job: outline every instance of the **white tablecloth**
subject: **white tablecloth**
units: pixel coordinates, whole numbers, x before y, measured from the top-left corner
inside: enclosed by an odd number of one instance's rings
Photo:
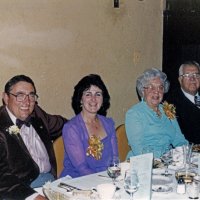
[[[88,189],[95,188],[98,184],[105,183],[110,183],[112,182],[110,178],[108,177],[102,177],[98,175],[102,175],[107,176],[106,172],[100,172],[102,173],[98,173],[85,176],[77,178],[72,179],[66,178],[65,177],[57,180],[53,182],[50,185],[55,189],[56,187],[56,190],[66,194],[66,191],[63,189],[57,187],[60,182],[63,182],[76,187],[87,190]],[[151,200],[185,200],[187,199],[188,200],[188,198],[187,194],[177,194],[176,191],[176,180],[174,184],[174,188],[173,192],[166,193],[152,192]],[[128,199],[131,197],[124,191],[123,187],[123,183],[124,182],[120,181],[116,184],[121,188],[117,193],[118,198],[119,200],[119,194],[122,200]],[[138,199],[137,192],[136,192],[134,196],[134,200],[136,200]]]

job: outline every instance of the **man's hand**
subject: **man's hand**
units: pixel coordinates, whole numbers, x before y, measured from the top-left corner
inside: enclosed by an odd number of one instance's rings
[[[34,200],[49,200],[47,198],[41,195],[39,195],[35,197]]]

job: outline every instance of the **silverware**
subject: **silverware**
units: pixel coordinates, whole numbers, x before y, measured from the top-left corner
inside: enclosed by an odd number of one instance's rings
[[[66,183],[61,182],[58,184],[58,188],[59,187],[63,188],[70,192],[71,191],[74,189],[79,190],[83,190],[79,188],[68,184]]]
[[[108,176],[99,174],[98,176],[101,177],[105,177],[110,179],[110,177]]]
[[[194,163],[191,163],[192,166],[198,168],[198,165]]]

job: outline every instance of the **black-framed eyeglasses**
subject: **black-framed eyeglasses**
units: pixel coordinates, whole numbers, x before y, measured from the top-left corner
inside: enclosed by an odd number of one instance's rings
[[[11,93],[7,93],[9,94],[15,97],[16,97],[16,101],[21,102],[25,100],[28,95],[29,100],[32,102],[33,102],[37,101],[38,97],[38,95],[34,93],[27,94],[21,93],[15,94]]]
[[[187,73],[180,76],[184,77],[190,79],[190,78],[194,78],[199,79],[200,77],[200,73]]]

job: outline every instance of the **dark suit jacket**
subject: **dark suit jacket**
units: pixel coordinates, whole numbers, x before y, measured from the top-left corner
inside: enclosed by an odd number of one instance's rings
[[[196,144],[200,144],[200,109],[187,98],[183,93],[181,89],[177,89],[166,95],[166,99],[169,103],[173,103],[176,107],[176,114],[178,122],[182,132],[187,140]]]
[[[0,199],[24,199],[35,192],[32,188],[29,187],[30,183],[39,176],[39,168],[30,155],[24,143],[16,135],[8,133],[8,128],[13,125],[13,123],[10,118],[6,110],[5,105],[0,108]],[[62,128],[66,120],[63,117],[55,115],[50,115],[45,112],[37,105],[36,105],[33,113],[32,114],[31,122],[33,126],[43,142],[47,150],[52,168],[51,172],[56,178],[56,161],[54,152],[52,144],[52,141],[62,134]]]

